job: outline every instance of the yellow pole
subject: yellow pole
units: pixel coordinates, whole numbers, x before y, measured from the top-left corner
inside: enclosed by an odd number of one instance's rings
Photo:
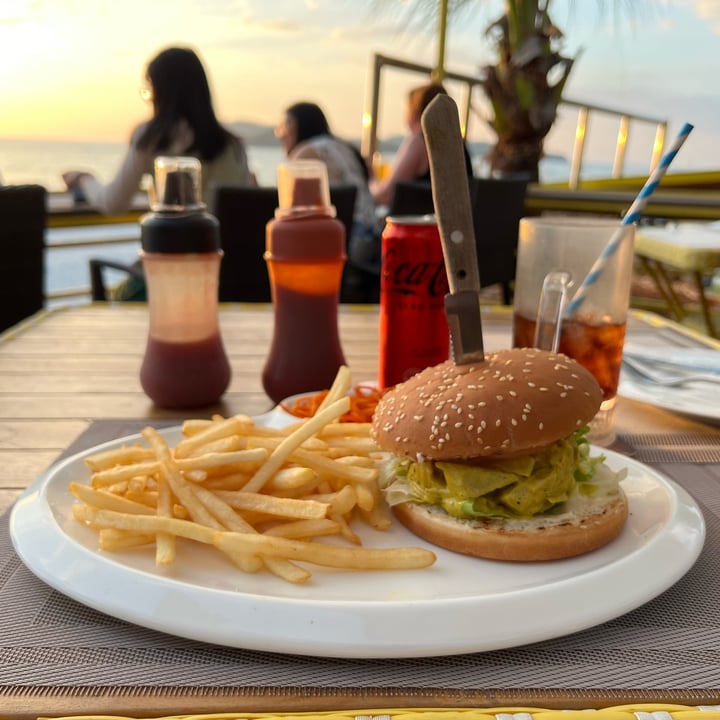
[[[433,72],[433,79],[442,82],[444,78],[445,70],[445,51],[447,27],[448,5],[448,0],[440,0],[439,7],[439,26],[438,49],[437,61],[436,66]]]

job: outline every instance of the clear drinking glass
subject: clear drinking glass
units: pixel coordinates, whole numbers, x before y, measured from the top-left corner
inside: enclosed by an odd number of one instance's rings
[[[619,220],[564,217],[531,217],[520,220],[513,321],[513,346],[518,347],[540,346],[551,350],[555,317],[562,316],[559,334],[556,338],[557,350],[573,358],[593,373],[603,390],[603,403],[591,424],[590,441],[600,445],[610,445],[615,437],[613,418],[620,373],[632,274],[634,242],[634,225],[621,226]],[[578,311],[569,318],[564,312],[593,265],[619,228],[623,235],[616,251],[610,257],[599,278],[591,287]],[[544,317],[536,334],[541,298]]]

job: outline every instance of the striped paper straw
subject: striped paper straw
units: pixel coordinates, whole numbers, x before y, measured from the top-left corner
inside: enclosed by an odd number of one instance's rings
[[[658,186],[666,171],[694,127],[687,122],[682,128],[670,149],[663,157],[642,188],[625,215],[620,226],[613,235],[601,254],[595,262],[582,283],[573,299],[567,305],[566,318],[576,313],[583,303],[591,287],[598,281],[610,259],[616,251],[620,244],[623,236],[624,227],[636,223],[640,218],[647,204],[649,198]]]

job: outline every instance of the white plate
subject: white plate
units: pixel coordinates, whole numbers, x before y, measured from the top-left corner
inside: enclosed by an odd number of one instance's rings
[[[147,549],[119,554],[98,552],[96,535],[73,520],[71,509],[74,499],[66,489],[70,481],[89,479],[83,456],[139,438],[135,436],[107,443],[67,459],[36,480],[14,507],[9,528],[15,548],[27,567],[50,586],[85,605],[124,620],[178,636],[234,647],[297,654],[354,658],[390,658],[445,655],[512,647],[568,634],[602,623],[640,606],[676,582],[694,563],[705,539],[702,512],[683,489],[650,468],[612,452],[605,452],[611,466],[630,470],[622,484],[630,502],[630,518],[620,537],[605,547],[581,557],[548,563],[518,564],[478,560],[436,548],[437,563],[425,570],[358,573],[312,568],[312,579],[304,586],[291,585],[268,574],[245,575],[212,549],[185,541],[179,548],[179,560],[169,571],[154,567],[154,554]],[[357,528],[367,546],[426,545],[396,522],[387,533]],[[287,414],[275,410],[261,419],[271,425],[287,422]],[[163,432],[171,444],[180,438],[178,427]]]
[[[714,424],[720,423],[720,382],[715,384],[706,382],[688,383],[683,385],[668,387],[637,379],[623,368],[620,379],[618,394],[623,397],[657,406],[664,409]]]

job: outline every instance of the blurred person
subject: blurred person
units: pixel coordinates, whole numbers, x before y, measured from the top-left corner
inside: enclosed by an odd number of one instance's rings
[[[443,85],[437,82],[432,82],[414,88],[408,92],[406,123],[411,133],[404,138],[397,152],[388,175],[384,179],[371,181],[370,185],[371,191],[378,205],[390,205],[396,183],[401,182],[431,182],[428,153],[421,125],[421,117],[424,110],[438,94],[448,94]],[[472,163],[466,147],[464,149],[467,177],[472,177]]]
[[[314,159],[324,162],[328,171],[329,184],[349,184],[357,186],[357,192],[351,237],[347,239],[347,253],[348,259],[343,279],[343,297],[345,301],[368,302],[376,301],[379,290],[381,226],[376,213],[375,203],[369,188],[369,170],[358,149],[350,143],[337,137],[331,132],[327,118],[319,106],[309,102],[299,102],[288,107],[275,132],[289,160]]]
[[[197,54],[191,48],[171,47],[160,52],[147,66],[146,85],[140,91],[142,98],[152,103],[153,117],[136,127],[132,134],[126,155],[115,177],[106,185],[101,184],[92,174],[80,171],[65,172],[62,177],[73,197],[85,199],[102,213],[116,214],[128,211],[144,175],[153,173],[154,159],[160,155],[189,155],[200,159],[202,167],[202,197],[212,213],[214,188],[220,184],[256,186],[255,176],[250,172],[244,141],[221,125],[214,112],[207,75]]]

